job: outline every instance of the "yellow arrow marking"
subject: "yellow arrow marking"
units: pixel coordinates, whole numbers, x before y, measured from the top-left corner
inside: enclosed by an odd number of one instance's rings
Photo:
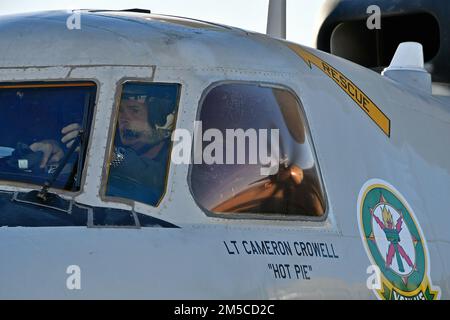
[[[352,99],[380,128],[389,138],[390,136],[391,124],[390,120],[370,98],[356,85],[339,71],[327,63],[316,56],[305,50],[302,47],[288,42],[287,46],[303,59],[308,66],[312,69],[312,63],[316,66],[334,81],[345,92],[349,95]]]

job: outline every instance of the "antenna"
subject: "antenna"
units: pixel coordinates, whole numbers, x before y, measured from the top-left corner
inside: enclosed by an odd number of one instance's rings
[[[386,77],[403,84],[418,89],[423,90],[431,94],[432,88],[431,75],[424,68],[424,60],[423,47],[420,43],[412,42],[404,42],[399,45],[395,54],[389,67],[381,73]]]
[[[286,39],[286,0],[269,0],[268,22],[267,25],[267,35],[272,37]]]

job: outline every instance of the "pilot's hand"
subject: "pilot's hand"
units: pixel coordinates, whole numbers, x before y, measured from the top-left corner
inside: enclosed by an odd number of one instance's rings
[[[66,144],[66,147],[69,148],[72,146],[75,141],[75,139],[79,134],[81,128],[80,124],[76,123],[74,123],[64,127],[61,131],[62,135],[63,133],[63,137],[61,140],[62,143]],[[76,151],[80,151],[78,147]]]
[[[43,157],[40,166],[41,169],[45,169],[46,165],[49,163],[56,163],[60,161],[64,157],[64,153],[57,141],[51,140],[45,140],[43,141],[37,142],[31,145],[30,144],[30,149],[34,152],[39,152],[39,151],[43,153]]]

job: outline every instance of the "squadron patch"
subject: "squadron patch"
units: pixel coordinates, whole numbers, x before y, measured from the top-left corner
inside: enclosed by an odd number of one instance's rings
[[[440,289],[432,286],[430,274],[430,263],[428,252],[427,243],[417,219],[414,213],[404,198],[389,184],[380,180],[370,180],[361,190],[358,201],[358,216],[360,233],[365,246],[366,252],[372,264],[378,266],[381,272],[381,289],[373,289],[378,298],[384,300],[435,300],[440,298]]]

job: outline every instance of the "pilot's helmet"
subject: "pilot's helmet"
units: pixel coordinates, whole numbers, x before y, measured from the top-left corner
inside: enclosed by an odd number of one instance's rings
[[[169,131],[173,130],[175,115],[175,110],[176,102],[172,94],[166,90],[164,86],[159,87],[155,86],[150,87],[139,84],[126,85],[122,94],[122,100],[135,100],[148,106],[148,123],[157,130],[166,132],[163,136],[170,136]]]

